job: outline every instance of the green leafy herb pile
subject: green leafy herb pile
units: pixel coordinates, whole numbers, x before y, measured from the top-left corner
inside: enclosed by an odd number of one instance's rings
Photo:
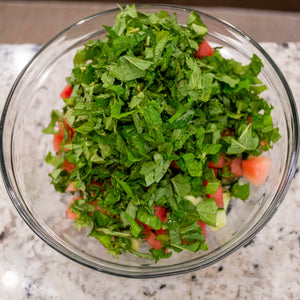
[[[241,185],[238,178],[234,178],[229,169],[219,169],[217,174],[209,166],[209,162],[217,163],[222,152],[228,159],[239,157],[245,159],[250,155],[258,156],[280,138],[278,128],[274,128],[271,116],[272,107],[258,95],[266,88],[257,77],[262,67],[260,59],[254,54],[250,63],[244,66],[232,59],[226,59],[221,56],[218,48],[214,49],[213,55],[199,59],[195,54],[207,33],[207,28],[195,12],[191,12],[185,27],[178,25],[176,18],[163,11],[149,14],[136,11],[135,6],[128,6],[116,16],[114,27],[104,26],[108,34],[103,40],[91,41],[75,54],[73,71],[67,81],[73,90],[70,98],[64,98],[65,104],[63,111],[53,111],[51,121],[44,133],[57,134],[56,127],[59,121],[64,133],[60,150],[53,156],[49,151],[46,161],[56,167],[50,175],[55,189],[63,193],[72,182],[80,198],[72,204],[71,211],[76,214],[75,224],[77,228],[90,227],[90,235],[99,240],[115,257],[128,250],[138,256],[155,260],[170,257],[173,252],[207,250],[203,229],[198,224],[199,220],[212,227],[216,227],[218,212],[223,211],[208,194],[214,194],[221,184],[224,192],[230,192],[233,197],[245,200],[249,194],[249,184]],[[155,241],[161,243],[145,253],[138,250],[138,245],[151,234],[155,234]],[[155,212],[155,207],[162,208],[166,215],[165,220]],[[66,162],[73,167],[69,171],[65,166]],[[231,179],[224,182],[224,172],[228,173],[226,177]],[[229,130],[231,134],[223,134]]]

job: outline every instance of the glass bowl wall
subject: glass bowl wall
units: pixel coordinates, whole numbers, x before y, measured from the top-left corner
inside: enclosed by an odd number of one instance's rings
[[[207,41],[215,46],[222,46],[221,54],[228,58],[233,58],[244,63],[249,63],[254,52],[261,58],[264,65],[260,78],[269,88],[263,95],[274,107],[272,115],[276,126],[280,127],[281,139],[268,154],[273,160],[271,173],[266,184],[258,188],[251,186],[251,195],[248,201],[232,200],[232,206],[228,218],[228,225],[217,233],[208,232],[209,251],[195,254],[187,252],[173,255],[170,259],[156,263],[137,258],[130,254],[121,255],[119,260],[107,253],[105,248],[94,239],[86,237],[88,231],[83,230],[78,232],[71,221],[65,218],[65,212],[71,196],[55,192],[48,175],[52,168],[44,162],[45,156],[52,147],[52,136],[44,135],[41,130],[48,125],[51,110],[60,108],[64,105],[59,96],[66,84],[65,79],[70,74],[73,64],[72,60],[75,53],[86,41],[104,38],[106,32],[101,25],[113,25],[115,15],[120,11],[116,9],[98,14],[83,20],[65,30],[44,46],[22,72],[15,83],[8,97],[1,119],[1,150],[0,154],[2,175],[10,198],[20,214],[33,231],[52,247],[64,255],[84,265],[100,271],[120,276],[144,278],[178,274],[206,267],[218,261],[234,251],[251,239],[267,222],[275,212],[285,195],[293,176],[298,154],[298,123],[296,107],[292,95],[286,82],[278,68],[266,53],[249,37],[231,25],[201,12],[199,14],[209,30]],[[176,12],[179,24],[185,24],[191,10],[180,7],[165,5],[151,5],[147,6],[137,6],[138,10],[149,13],[165,10],[172,14]]]

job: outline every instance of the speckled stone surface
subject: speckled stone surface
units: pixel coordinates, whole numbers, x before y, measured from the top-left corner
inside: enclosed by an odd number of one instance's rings
[[[0,299],[120,299],[124,300],[129,299],[239,299],[300,299],[300,190],[300,176],[297,169],[296,174],[286,198],[275,215],[265,228],[249,243],[222,261],[208,268],[184,275],[147,280],[127,279],[115,277],[97,272],[86,268],[60,255],[34,235],[18,214],[0,184]],[[26,63],[39,48],[35,45],[28,44],[24,45],[0,45],[0,111],[3,105],[15,78]],[[292,90],[300,111],[300,43],[277,44],[271,43],[262,43],[263,47],[279,66],[286,78]]]

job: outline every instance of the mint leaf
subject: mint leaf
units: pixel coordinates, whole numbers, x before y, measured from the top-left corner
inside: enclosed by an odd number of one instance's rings
[[[48,152],[48,153],[45,159],[46,163],[50,164],[57,168],[61,167],[65,161],[65,159],[61,156],[52,156],[51,152]]]
[[[162,259],[166,259],[172,256],[172,252],[170,251],[168,252],[167,253],[165,249],[152,249],[154,248],[150,249],[150,251],[152,254],[155,260],[155,262],[157,262]]]
[[[248,183],[241,185],[238,180],[238,182],[234,183],[230,189],[231,195],[236,198],[238,198],[244,201],[248,199],[250,194],[250,187],[249,183]]]
[[[142,206],[139,207],[137,214],[137,219],[143,223],[157,230],[161,228],[162,224],[160,220],[155,214],[151,214]]]
[[[106,215],[100,211],[99,212],[98,210],[94,212],[93,216],[95,223],[96,226],[99,227],[107,226],[111,221],[111,218]]]
[[[43,133],[48,134],[53,134],[58,133],[55,130],[55,128],[56,124],[59,119],[63,120],[64,118],[62,113],[56,110],[53,110],[51,113],[51,120],[49,124],[43,131]]]
[[[153,64],[153,62],[146,60],[141,59],[136,57],[132,57],[127,55],[122,56],[129,62],[137,68],[141,70],[146,70],[150,68]]]
[[[205,189],[206,187],[206,193],[209,194],[214,194],[220,186],[220,181],[216,180],[214,181],[209,181],[206,186]]]
[[[184,158],[185,164],[190,175],[190,176],[195,177],[201,177],[203,170],[203,164],[202,160],[196,159],[194,154],[192,153],[186,153],[182,155],[183,160]]]
[[[110,235],[105,234],[101,232],[95,231],[94,230],[91,234],[91,236],[95,237],[104,247],[108,248],[111,244],[111,239],[112,239]]]
[[[91,120],[89,120],[83,124],[79,127],[75,129],[75,131],[83,134],[87,134],[93,131],[95,125],[93,121]]]
[[[238,154],[236,155],[243,153],[246,149],[246,147],[242,144],[233,138],[229,137],[228,136],[227,141],[231,142],[230,143],[230,145],[227,149],[226,153],[229,154]]]
[[[179,174],[177,175],[171,179],[171,180],[174,190],[175,193],[183,197],[189,194],[191,190],[191,185],[187,182],[186,181],[185,177],[181,174]]]
[[[218,207],[215,201],[211,198],[201,202],[196,206],[196,209],[199,215],[200,220],[205,223],[211,226],[215,226],[216,224],[216,219],[218,208]]]
[[[146,187],[156,182],[158,183],[163,177],[167,171],[169,167],[170,163],[170,161],[164,161],[163,157],[158,153],[155,153],[153,157],[155,161],[147,162],[143,163],[141,167],[140,174],[145,176]]]
[[[142,231],[142,229],[134,220],[129,214],[125,212],[124,215],[125,213],[125,219],[126,217],[130,224],[131,235],[132,233],[133,237],[138,237],[140,232]]]
[[[123,82],[126,82],[134,80],[142,77],[145,76],[145,70],[140,69],[123,57],[120,57],[119,62],[118,64],[108,66],[107,68],[110,73],[110,75]]]
[[[251,123],[247,125],[241,125],[241,126],[238,131],[239,135],[238,142],[245,147],[245,150],[250,150],[248,151],[254,150],[256,149],[259,143],[259,139],[257,135],[252,131],[252,125]]]
[[[216,79],[223,82],[227,84],[231,87],[233,88],[234,87],[239,83],[240,79],[236,78],[234,78],[226,74],[222,74],[214,77],[216,78]]]

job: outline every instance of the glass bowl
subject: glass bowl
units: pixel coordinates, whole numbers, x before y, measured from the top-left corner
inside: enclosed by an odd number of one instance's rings
[[[221,53],[227,58],[232,58],[247,64],[254,53],[260,57],[264,65],[260,78],[269,88],[262,96],[274,106],[272,115],[276,126],[280,128],[281,139],[268,154],[273,158],[272,169],[269,178],[263,186],[256,188],[252,185],[250,198],[245,202],[236,199],[231,201],[232,205],[228,218],[228,225],[217,232],[208,232],[209,251],[194,254],[186,252],[174,253],[170,259],[162,260],[156,263],[138,258],[130,253],[122,255],[118,259],[107,253],[105,248],[95,239],[86,237],[87,231],[77,231],[72,221],[66,219],[65,212],[71,196],[55,192],[48,175],[53,168],[44,162],[45,156],[52,147],[52,136],[43,134],[42,129],[46,127],[50,119],[51,109],[59,109],[64,105],[59,96],[66,84],[65,79],[70,73],[73,64],[72,60],[75,53],[86,42],[92,39],[102,39],[106,33],[102,25],[112,26],[119,8],[100,13],[80,21],[66,29],[45,45],[20,74],[12,88],[5,105],[1,119],[1,148],[0,155],[2,175],[7,192],[18,212],[29,226],[42,240],[62,254],[79,263],[102,272],[126,277],[145,278],[179,274],[206,267],[222,259],[252,239],[264,226],[274,214],[285,196],[294,174],[298,153],[298,117],[293,96],[281,72],[264,50],[248,36],[230,24],[198,11],[209,32],[207,39],[213,46],[223,46]],[[168,5],[146,5],[137,7],[139,11],[148,12],[167,11],[171,14],[176,13],[180,24],[185,24],[191,10],[186,8]]]

